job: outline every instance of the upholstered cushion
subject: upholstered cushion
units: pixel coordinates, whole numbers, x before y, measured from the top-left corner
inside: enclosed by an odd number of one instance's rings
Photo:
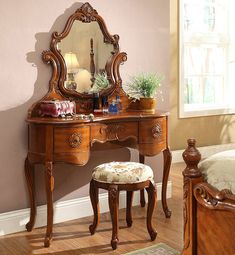
[[[108,163],[105,163],[98,166],[94,169],[92,176],[93,179],[100,182],[110,183],[121,184],[129,184],[143,182],[149,180],[153,181],[153,173],[152,169],[148,166],[140,163],[130,162],[112,162]]]
[[[215,154],[213,156],[209,157],[201,162],[199,165],[199,167],[208,183],[220,190],[224,189],[228,189],[232,191],[235,195],[235,150],[228,150],[230,151],[226,151]]]

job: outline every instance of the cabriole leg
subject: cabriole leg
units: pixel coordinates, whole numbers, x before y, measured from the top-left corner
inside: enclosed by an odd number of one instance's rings
[[[132,226],[132,207],[133,195],[133,191],[127,191],[126,194],[127,195],[126,200],[126,218],[127,226],[130,227]]]
[[[34,172],[34,165],[30,163],[28,157],[25,160],[25,175],[28,189],[30,201],[30,219],[26,226],[27,231],[31,232],[33,228],[35,223],[36,211],[35,193],[35,189]]]
[[[44,244],[45,247],[49,247],[52,238],[53,222],[53,194],[54,186],[53,167],[53,163],[51,162],[46,162],[45,165],[45,182],[47,198],[47,228]]]
[[[89,191],[91,203],[93,208],[94,215],[93,224],[89,226],[89,229],[92,236],[95,232],[99,222],[100,211],[99,206],[98,189],[96,185],[95,184],[94,180],[91,180],[90,185],[90,191]]]
[[[111,217],[112,223],[112,234],[111,245],[114,251],[117,247],[118,239],[118,219],[119,201],[119,193],[118,186],[116,185],[110,185],[108,192],[109,200],[109,205]]]
[[[162,186],[162,205],[166,218],[170,218],[171,216],[171,212],[168,207],[167,202],[167,198],[166,200],[167,194],[167,186],[168,180],[171,164],[172,159],[172,155],[169,148],[167,148],[163,151],[164,163],[163,175]]]
[[[144,190],[141,190],[140,193],[140,201],[141,207],[145,207],[146,202],[145,201]],[[140,154],[139,155],[139,163],[140,163],[144,164],[145,162],[145,156],[144,156]]]
[[[156,202],[156,196],[157,198],[156,191],[155,187],[151,181],[148,188],[146,188],[148,195],[148,200],[147,217],[147,226],[148,232],[152,241],[156,239],[157,233],[153,228],[152,225],[152,217]]]

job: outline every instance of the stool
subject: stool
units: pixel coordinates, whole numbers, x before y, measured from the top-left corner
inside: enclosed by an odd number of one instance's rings
[[[130,162],[110,162],[98,166],[93,170],[92,179],[90,183],[90,197],[94,213],[93,224],[88,227],[92,236],[96,229],[99,222],[99,208],[98,189],[100,188],[108,190],[108,198],[111,217],[112,223],[112,234],[111,245],[114,251],[117,247],[118,239],[118,220],[119,198],[119,193],[122,189],[126,191],[126,218],[127,226],[130,227],[132,226],[132,217],[131,210],[133,195],[134,191],[146,189],[148,196],[147,221],[147,226],[148,232],[152,241],[156,239],[157,233],[152,226],[152,217],[156,201],[156,190],[154,185],[153,176],[153,172],[150,167],[140,163]]]

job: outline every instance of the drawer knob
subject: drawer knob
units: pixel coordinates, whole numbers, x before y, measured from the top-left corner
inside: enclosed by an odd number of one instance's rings
[[[69,138],[69,145],[73,148],[78,148],[80,145],[82,141],[82,137],[81,134],[77,133],[72,134]]]
[[[152,128],[152,134],[154,138],[159,139],[161,137],[162,131],[161,125],[158,123]]]

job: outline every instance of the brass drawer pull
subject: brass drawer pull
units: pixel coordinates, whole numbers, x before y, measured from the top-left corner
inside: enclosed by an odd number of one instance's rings
[[[78,133],[73,133],[75,134],[70,135],[69,140],[69,145],[73,148],[78,148],[82,142],[82,135]]]
[[[158,122],[152,129],[152,134],[155,139],[159,139],[161,137],[162,133],[162,129],[160,124]]]

